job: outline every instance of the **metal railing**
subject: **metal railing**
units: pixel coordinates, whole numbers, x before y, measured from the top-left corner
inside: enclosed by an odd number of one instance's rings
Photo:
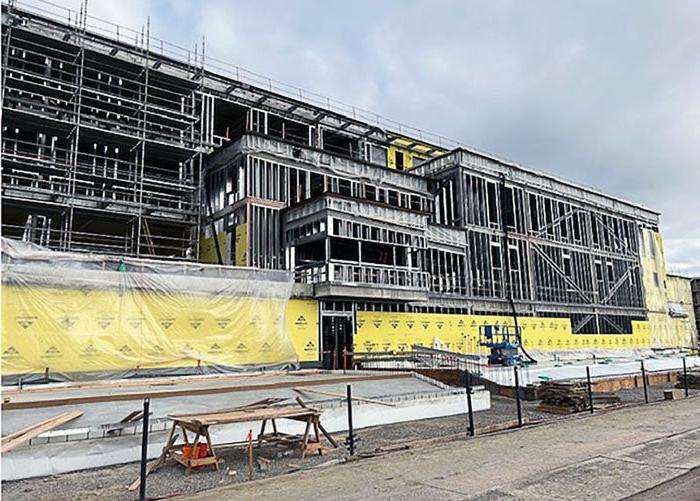
[[[427,290],[430,278],[428,273],[418,270],[383,265],[346,263],[333,260],[327,262],[318,262],[297,266],[294,272],[295,281],[299,283],[312,284],[324,283],[353,284],[371,285],[392,288],[405,288]]]
[[[331,282],[370,285],[376,285],[384,287],[420,289],[427,289],[429,285],[430,277],[428,273],[423,271],[385,265],[345,263],[331,260],[328,264],[329,270],[328,274]]]

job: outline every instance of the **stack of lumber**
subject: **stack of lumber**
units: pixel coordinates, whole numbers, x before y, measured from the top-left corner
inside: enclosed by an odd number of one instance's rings
[[[545,412],[564,414],[580,412],[589,408],[587,387],[585,383],[581,382],[558,382],[550,381],[541,383],[539,392],[541,401],[539,409]]]
[[[685,388],[685,380],[687,376],[687,387],[690,389],[700,389],[700,371],[694,371],[692,372],[688,372],[686,377],[681,373],[679,374],[678,381],[676,387],[679,388]]]
[[[560,414],[569,414],[589,410],[589,403],[587,385],[584,381],[551,381],[540,384],[539,393],[541,401],[539,409],[544,412]],[[621,401],[618,396],[612,393],[593,393],[593,406],[597,409],[617,404]]]
[[[593,400],[594,408],[597,409],[605,408],[619,404],[621,401],[619,397],[614,393],[610,393],[595,392],[593,395]]]
[[[14,432],[2,437],[0,452],[4,454],[40,435],[70,421],[74,420],[83,415],[83,412],[77,411],[64,413]]]

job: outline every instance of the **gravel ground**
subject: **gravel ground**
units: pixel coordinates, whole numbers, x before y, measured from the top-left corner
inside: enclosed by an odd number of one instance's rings
[[[139,467],[137,463],[126,464],[47,477],[2,483],[2,495],[14,501],[25,500],[56,500],[101,498],[113,500],[132,500],[138,498],[138,492],[128,492],[125,487],[138,477]],[[223,449],[219,455],[224,459],[220,473],[210,469],[195,470],[188,478],[180,465],[166,465],[148,477],[147,494],[151,497],[158,497],[195,492],[248,480],[247,456],[240,449]],[[356,432],[360,440],[357,446],[358,453],[374,452],[379,447],[405,441],[435,438],[466,432],[467,414],[422,420],[363,429]],[[333,435],[342,447],[322,456],[310,455],[301,462],[297,452],[280,447],[266,446],[255,450],[255,458],[263,457],[270,460],[262,471],[256,459],[253,478],[258,479],[275,476],[332,461],[343,460],[348,453],[342,446],[345,435]],[[474,413],[476,429],[515,420],[515,401],[506,398],[493,396],[491,410]],[[537,402],[522,402],[528,418],[542,415],[536,411]]]
[[[640,403],[644,403],[644,389],[641,387],[627,390],[621,390],[616,393],[624,404]],[[647,390],[649,401],[651,402],[664,400],[664,390],[675,388],[675,383],[667,383],[662,385],[648,386]],[[694,389],[689,389],[689,395],[700,394],[700,390]]]
[[[2,483],[2,495],[14,501],[29,500],[56,500],[100,498],[114,500],[132,500],[138,498],[138,491],[130,492],[125,489],[138,475],[138,463],[120,465],[48,477]],[[220,472],[209,469],[195,470],[188,478],[180,465],[166,465],[148,477],[148,496],[155,498],[178,494],[184,494],[247,481],[248,477],[247,457],[241,449],[225,449],[219,454],[224,460]],[[359,430],[357,434],[360,440],[357,446],[358,453],[370,453],[381,447],[407,441],[436,438],[466,432],[467,414],[415,421]],[[345,435],[334,435],[341,448],[322,456],[310,455],[302,461],[296,452],[281,447],[267,446],[255,450],[254,479],[266,478],[316,466],[322,463],[342,461],[347,454],[342,445],[345,439]],[[484,427],[507,423],[517,418],[515,400],[493,395],[491,410],[476,412],[474,416],[477,432]],[[523,418],[531,421],[560,419],[563,417],[537,411],[538,402],[522,401]],[[644,399],[642,388],[616,392],[624,404],[643,403]],[[663,400],[663,390],[673,386],[668,384],[648,388],[650,401]],[[261,457],[270,461],[256,461]],[[692,393],[700,393],[700,390],[691,390]]]

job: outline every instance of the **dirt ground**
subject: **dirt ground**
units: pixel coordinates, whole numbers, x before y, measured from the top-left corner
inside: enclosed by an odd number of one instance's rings
[[[125,487],[138,477],[139,466],[137,462],[47,477],[2,483],[2,495],[13,500],[57,500],[98,498],[120,500],[132,500],[138,498],[138,492],[128,492]],[[247,457],[242,449],[224,449],[217,452],[224,461],[219,472],[209,468],[194,471],[187,477],[183,468],[178,465],[166,465],[148,477],[147,493],[150,498],[170,497],[248,481]],[[467,418],[466,413],[448,417],[414,421],[357,430],[359,441],[357,445],[357,455],[371,455],[382,447],[393,446],[407,442],[444,437],[448,438],[466,434],[467,428]],[[281,447],[265,446],[255,450],[254,480],[272,477],[296,471],[344,461],[348,454],[343,445],[345,434],[335,434],[335,438],[341,447],[322,456],[312,455],[300,461],[298,452]],[[490,410],[477,412],[474,416],[477,433],[486,428],[513,422],[517,417],[515,400],[492,395],[492,406]],[[524,421],[556,420],[564,417],[537,411],[538,402],[521,402]],[[623,403],[627,404],[644,403],[643,389],[618,391]],[[663,390],[671,385],[649,387],[650,401],[663,400]]]

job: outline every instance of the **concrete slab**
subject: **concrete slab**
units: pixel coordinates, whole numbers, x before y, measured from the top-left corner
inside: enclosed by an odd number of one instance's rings
[[[560,380],[586,377],[586,366],[590,366],[591,378],[601,378],[637,374],[641,374],[641,366],[639,360],[620,360],[604,364],[600,363],[595,364],[589,359],[563,365],[550,361],[519,368],[519,382],[522,387],[528,384],[538,384],[546,380]],[[502,386],[514,386],[514,380],[513,367],[481,367],[477,369],[482,373],[483,377]],[[650,373],[654,372],[683,370],[683,357],[670,357],[668,358],[650,358],[644,360],[645,370]],[[687,356],[686,361],[688,370],[695,368],[700,368],[700,356]]]
[[[83,404],[33,409],[3,410],[2,415],[3,434],[11,433],[27,426],[27,422],[37,422],[54,416],[60,413],[72,411],[83,411],[85,415],[61,427],[67,429],[113,424],[117,423],[131,412],[142,408],[142,400],[136,400]],[[299,394],[290,388],[277,389],[251,390],[240,392],[222,393],[189,397],[151,398],[151,410],[154,418],[165,417],[170,414],[193,412],[203,412],[247,404],[267,397],[286,398],[291,404]],[[414,377],[410,374],[402,373],[400,378],[388,380],[364,380],[351,382],[354,396],[380,399],[399,400],[413,395],[444,391],[446,387],[436,382]],[[300,387],[311,381],[320,381],[331,379],[332,373],[307,378],[290,376],[266,377],[262,380],[265,384],[291,381]],[[304,401],[314,404],[325,403],[329,405],[341,399],[307,393],[303,396]],[[71,389],[39,395],[41,399],[67,396],[82,396],[79,389]],[[325,384],[320,387],[311,387],[327,392],[345,395],[346,383],[340,384]],[[215,384],[211,382],[202,383],[195,381],[175,386],[182,390]],[[118,393],[118,389],[103,389],[100,393]],[[245,383],[260,385],[260,381],[250,380]],[[35,398],[27,394],[12,398]],[[125,392],[133,393],[135,388],[130,388]],[[89,394],[97,394],[92,389]],[[145,385],[138,390],[149,387]]]
[[[44,401],[51,401],[63,399],[78,398],[85,400],[92,398],[107,401],[111,398],[116,400],[141,399],[144,393],[148,393],[153,398],[175,392],[205,393],[209,391],[213,393],[230,393],[260,389],[270,389],[276,386],[290,386],[308,384],[321,384],[333,379],[344,380],[348,383],[368,377],[379,379],[387,377],[402,377],[402,374],[383,373],[363,371],[313,371],[281,372],[260,373],[253,375],[224,375],[188,377],[181,378],[177,377],[150,379],[118,380],[86,383],[60,383],[44,385],[26,386],[20,390],[15,387],[3,387],[3,396],[9,398],[11,404],[29,403],[34,402],[38,405]],[[13,405],[3,404],[3,410]]]

